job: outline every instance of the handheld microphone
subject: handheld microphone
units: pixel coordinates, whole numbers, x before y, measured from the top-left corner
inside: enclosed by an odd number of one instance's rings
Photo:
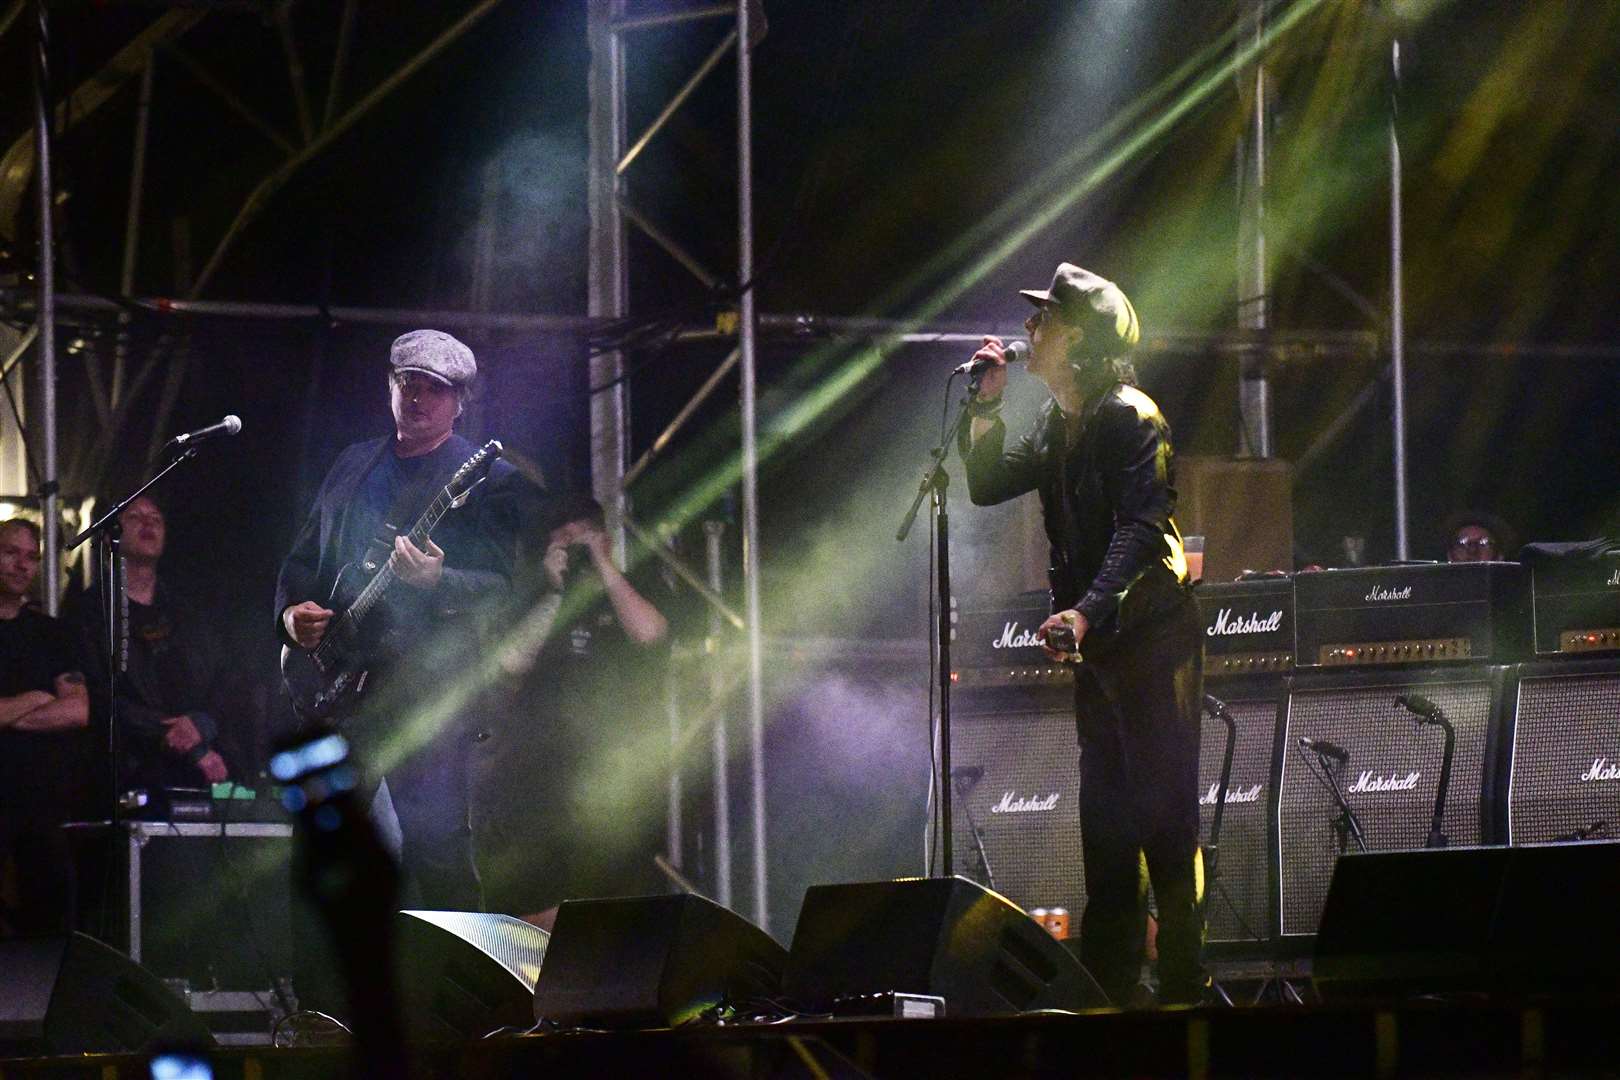
[[[232,414],[206,427],[176,436],[167,442],[166,447],[181,447],[221,436],[238,434],[243,426],[239,416]]]
[[[1336,760],[1341,765],[1346,764],[1350,755],[1347,750],[1325,739],[1314,739],[1309,737],[1301,736],[1298,740],[1298,745],[1303,749],[1314,752],[1321,756]]]
[[[1397,706],[1402,707],[1424,719],[1433,722],[1439,720],[1443,715],[1439,706],[1429,699],[1419,693],[1407,693],[1398,696],[1394,701]]]
[[[1029,343],[1021,340],[1009,343],[1004,349],[1004,360],[1009,363],[1027,361],[1030,350]],[[992,366],[992,362],[985,360],[970,360],[954,369],[952,373],[976,377]]]

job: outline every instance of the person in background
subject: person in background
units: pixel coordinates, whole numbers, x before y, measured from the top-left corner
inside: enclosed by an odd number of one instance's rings
[[[1442,531],[1446,539],[1445,562],[1491,561],[1512,560],[1518,552],[1518,542],[1512,530],[1502,518],[1483,511],[1464,510],[1447,517]]]
[[[71,854],[59,825],[83,812],[91,783],[88,726],[90,710],[82,667],[69,626],[32,606],[28,598],[41,564],[41,535],[37,524],[14,517],[0,523],[0,868],[10,859],[15,873],[16,905],[0,927],[0,936],[61,934],[72,928],[76,901]]]
[[[546,613],[546,633],[526,636],[526,648],[512,650],[506,664],[511,681],[509,720],[514,736],[534,745],[547,762],[545,836],[533,837],[528,857],[545,865],[555,891],[540,901],[643,894],[658,891],[661,883],[651,857],[661,850],[669,731],[662,706],[670,624],[660,607],[669,591],[650,565],[626,575],[615,561],[601,506],[588,495],[573,493],[559,496],[543,512],[544,523],[535,526],[544,547],[530,555],[522,595],[538,596],[530,610]],[[549,906],[534,921],[548,930],[556,907]]]
[[[124,760],[119,790],[142,789],[156,795],[165,790],[196,788],[226,781],[233,771],[221,751],[221,718],[232,706],[225,686],[227,661],[219,646],[220,638],[204,603],[170,580],[185,574],[158,574],[168,538],[166,517],[155,499],[142,495],[120,514],[128,607],[129,665],[116,692],[114,713]],[[90,668],[90,690],[99,712],[104,714],[110,653],[106,641],[105,597],[99,584],[78,598],[73,615]]]

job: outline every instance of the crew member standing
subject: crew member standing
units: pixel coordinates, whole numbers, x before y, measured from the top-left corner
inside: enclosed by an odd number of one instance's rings
[[[470,829],[469,758],[477,693],[455,694],[476,652],[480,614],[510,588],[519,482],[515,469],[499,460],[463,506],[445,513],[423,551],[403,534],[477,447],[452,431],[478,370],[471,349],[445,332],[419,329],[396,338],[390,352],[389,395],[396,433],[347,447],[332,466],[277,581],[277,628],[284,642],[309,651],[321,641],[335,613],[325,602],[343,565],[360,560],[371,543],[397,526],[389,562],[401,585],[387,592],[390,656],[369,669],[358,720],[345,729],[362,744],[362,759],[380,765],[403,837],[400,861],[424,908],[480,911],[482,900]]]
[[[76,892],[70,848],[59,827],[86,809],[91,783],[88,731],[89,703],[80,661],[68,626],[30,606],[29,594],[41,564],[41,534],[38,526],[22,518],[0,521],[0,871],[9,857],[16,872],[17,904],[0,936],[62,934],[73,928]]]
[[[1081,755],[1081,826],[1087,900],[1080,928],[1081,958],[1115,1004],[1129,1004],[1139,980],[1145,933],[1145,865],[1159,908],[1158,975],[1161,1002],[1197,1002],[1206,984],[1199,957],[1202,939],[1197,779],[1202,671],[1202,628],[1193,599],[1179,532],[1172,518],[1175,498],[1169,425],[1154,402],[1135,385],[1134,372],[1125,357],[1141,337],[1136,312],[1116,284],[1069,263],[1060,264],[1048,289],[1021,292],[1037,308],[1025,324],[1031,339],[1029,369],[1052,393],[1030,433],[1009,446],[999,413],[1006,376],[1002,341],[988,336],[974,359],[988,364],[961,445],[972,502],[989,506],[1037,490],[1051,551],[1051,615],[1038,631],[1054,659],[1083,659],[1076,669],[1076,713]],[[1073,644],[1064,650],[1054,632],[1072,631]]]

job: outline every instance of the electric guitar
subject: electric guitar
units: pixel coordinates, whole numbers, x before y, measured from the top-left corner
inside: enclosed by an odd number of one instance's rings
[[[320,642],[311,650],[284,646],[281,653],[281,671],[295,710],[303,721],[325,721],[348,713],[363,692],[371,663],[392,650],[384,618],[376,611],[398,578],[390,561],[392,538],[373,540],[360,560],[345,564],[339,571],[327,606],[336,612]],[[461,466],[418,519],[407,537],[420,550],[425,550],[432,531],[446,512],[463,506],[474,489],[484,481],[504,449],[498,440],[490,440]]]

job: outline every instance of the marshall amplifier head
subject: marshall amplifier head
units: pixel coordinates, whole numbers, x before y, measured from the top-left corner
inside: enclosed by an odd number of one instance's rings
[[[1510,749],[1504,756],[1506,842],[1514,845],[1566,840],[1620,836],[1620,659],[1527,665],[1518,670]]]
[[[1396,705],[1396,697],[1414,692],[1438,705],[1455,730],[1455,748],[1442,828],[1452,847],[1492,840],[1485,825],[1490,819],[1488,776],[1492,775],[1504,669],[1480,665],[1462,667],[1303,675],[1295,678],[1279,743],[1278,892],[1282,937],[1299,939],[1316,934],[1340,844],[1339,813],[1316,752],[1302,748],[1300,738],[1325,742],[1349,755],[1333,774],[1358,820],[1369,851],[1422,848],[1428,839],[1444,754],[1444,732],[1434,724],[1417,725],[1411,713]]]
[[[1450,564],[1411,564],[1302,573],[1295,576],[1296,663],[1300,668],[1426,664],[1475,661],[1506,661],[1524,658],[1528,647],[1529,616],[1524,569],[1517,563],[1474,562]]]
[[[1530,570],[1535,653],[1544,656],[1580,653],[1620,651],[1620,550],[1604,551],[1589,545],[1571,545],[1575,550],[1566,555],[1542,557],[1528,563]]]
[[[1071,696],[1072,670],[1048,658],[1035,634],[1050,612],[1047,592],[1022,593],[990,606],[962,611],[957,618],[952,645],[953,683],[968,691],[986,687],[1058,686]]]
[[[1293,583],[1288,577],[1270,577],[1238,582],[1200,585],[1194,590],[1205,627],[1205,677],[1214,678],[1286,672],[1292,669],[1295,640]]]

